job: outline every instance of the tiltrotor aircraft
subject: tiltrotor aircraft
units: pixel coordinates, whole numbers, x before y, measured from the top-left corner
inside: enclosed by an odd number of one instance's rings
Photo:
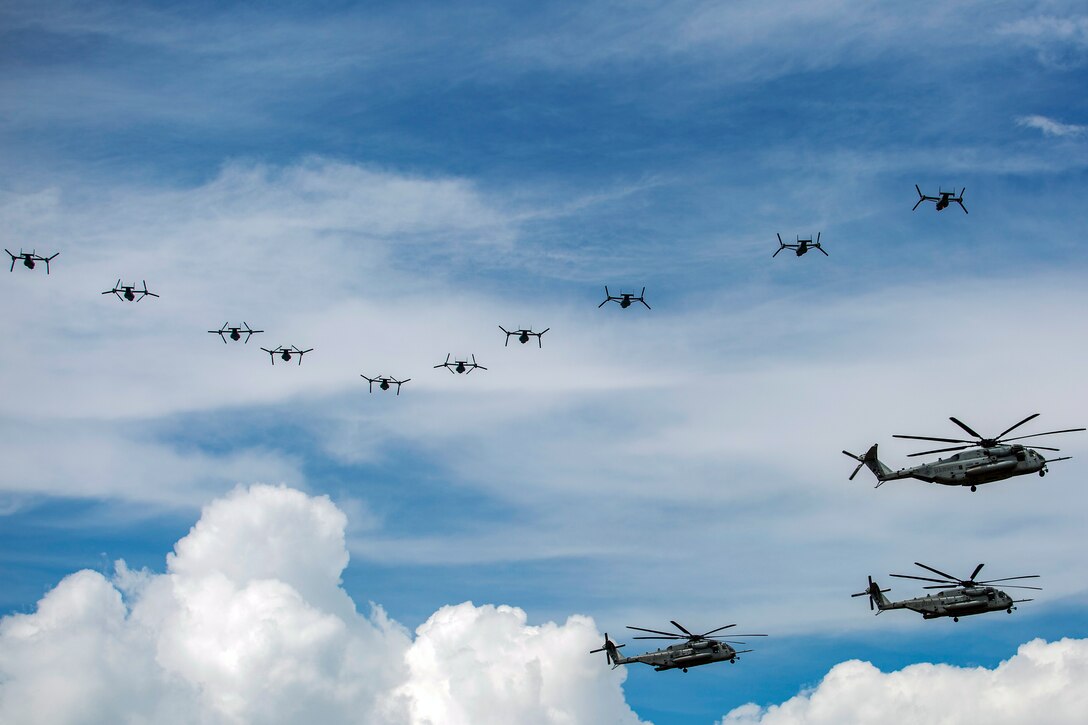
[[[1031,575],[981,581],[974,580],[984,565],[980,563],[967,579],[959,579],[916,561],[916,565],[941,576],[943,579],[893,574],[893,577],[919,580],[938,583],[924,588],[944,590],[937,593],[895,602],[889,600],[883,595],[890,589],[882,589],[869,576],[867,590],[850,596],[856,597],[869,595],[870,610],[877,609],[877,614],[890,609],[907,609],[921,613],[924,619],[951,617],[958,623],[959,617],[1003,610],[1010,614],[1017,608],[1014,604],[1033,600],[1029,599],[1013,599],[1009,594],[988,585],[992,583],[1035,578],[1039,575]],[[1002,585],[1011,588],[1041,590],[1041,587]]]
[[[500,325],[500,329],[506,334],[506,341],[504,346],[508,346],[509,342],[511,336],[516,335],[519,342],[523,344],[527,343],[531,337],[536,337],[538,341],[538,346],[542,348],[542,336],[551,328],[547,328],[539,332],[534,332],[530,329],[520,329],[513,331],[508,331]]]
[[[19,255],[12,254],[8,249],[3,250],[11,256],[11,266],[9,271],[13,271],[16,262],[22,260],[24,266],[29,269],[33,270],[38,262],[45,262],[47,274],[49,274],[49,262],[59,255],[59,252],[47,257],[36,254],[36,250],[29,253],[24,252],[21,248]]]
[[[378,381],[380,390],[387,391],[392,383],[397,386],[396,393],[399,396],[401,386],[412,379],[398,380],[380,374],[374,378],[363,375],[359,375],[368,380],[369,386],[369,392],[373,393],[373,384]]]
[[[445,363],[434,366],[435,369],[442,368],[446,368],[452,373],[460,374],[471,373],[474,369],[487,370],[486,367],[477,364],[473,353],[471,362],[464,360],[450,360],[452,353],[448,353]]]
[[[141,301],[145,297],[159,297],[159,295],[154,293],[149,292],[145,281],[143,281],[143,288],[138,290],[134,285],[123,285],[121,279],[119,279],[113,289],[102,292],[103,295],[113,294],[123,301]]]
[[[798,235],[796,243],[786,243],[782,241],[780,234],[776,234],[780,245],[779,249],[772,255],[772,258],[785,249],[793,249],[798,257],[802,256],[807,253],[810,249],[816,249],[822,252],[825,256],[829,256],[827,252],[823,250],[820,244],[820,239],[821,233],[818,232],[815,243],[811,237],[808,239],[801,239]]]
[[[644,299],[645,291],[645,286],[639,296],[636,296],[632,293],[627,293],[621,292],[619,296],[614,296],[610,294],[607,286],[605,286],[606,300],[599,304],[599,309],[609,302],[614,301],[618,303],[621,308],[625,309],[631,306],[633,302],[640,302],[648,309],[652,309]]]
[[[681,643],[670,645],[665,648],[629,657],[623,657],[617,651],[625,645],[617,645],[611,641],[606,632],[604,645],[590,653],[605,651],[608,661],[614,667],[634,663],[641,663],[653,666],[656,671],[679,669],[686,673],[690,667],[726,661],[733,663],[739,658],[739,654],[753,650],[735,650],[730,644],[745,644],[744,642],[719,640],[707,636],[736,626],[736,624],[727,625],[698,635],[693,634],[674,620],[670,622],[684,634],[679,634],[630,626],[626,628],[638,631],[653,633],[658,636],[635,636],[634,639],[671,640],[686,640]],[[735,634],[743,637],[769,636],[765,634]]]
[[[968,212],[963,203],[963,195],[965,191],[965,186],[960,192],[958,196],[955,196],[955,190],[948,192],[939,189],[938,196],[931,196],[925,195],[921,192],[920,187],[916,184],[916,188],[919,198],[912,210],[916,210],[920,204],[926,201],[931,201],[936,202],[936,209],[938,212],[942,211],[952,203],[958,203],[966,215]]]
[[[1036,412],[992,438],[985,438],[954,417],[950,417],[951,421],[979,440],[973,441],[957,439],[903,435],[893,435],[898,438],[965,444],[910,454],[910,457],[952,451],[965,451],[936,461],[911,468],[905,468],[893,471],[878,459],[876,443],[862,457],[846,451],[842,453],[860,462],[850,477],[852,481],[863,465],[867,466],[878,479],[877,487],[890,480],[913,478],[932,483],[953,486],[968,486],[975,492],[977,485],[1003,480],[1011,477],[1036,473],[1044,477],[1049,462],[1066,460],[1070,457],[1046,459],[1035,450],[1010,441],[1068,432],[1085,431],[1085,428],[1065,429],[1004,439],[1005,435],[1039,415]],[[1056,451],[1060,449],[1036,445],[1041,450]]]
[[[299,359],[297,364],[301,365],[304,354],[314,351],[311,349],[301,350],[296,345],[289,348],[282,345],[274,349],[267,349],[262,347],[261,350],[270,354],[270,359],[273,366],[277,355],[285,362],[289,362],[292,358],[292,356],[297,355]]]
[[[242,334],[246,335],[245,343],[247,344],[252,334],[264,333],[264,330],[254,330],[250,328],[246,322],[243,322],[241,327],[233,327],[229,326],[229,322],[226,322],[221,329],[207,331],[211,334],[218,334],[226,345],[228,336],[235,342],[241,339]]]

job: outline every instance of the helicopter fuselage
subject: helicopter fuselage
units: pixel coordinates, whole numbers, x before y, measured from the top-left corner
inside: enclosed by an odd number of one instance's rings
[[[903,478],[914,478],[928,482],[952,486],[974,486],[1006,479],[1011,477],[1036,473],[1046,475],[1046,459],[1036,451],[1018,444],[968,450],[915,467],[899,469],[884,476],[884,480]]]
[[[881,611],[889,609],[908,609],[919,613],[926,619],[945,617],[955,618],[998,611],[1004,611],[1011,613],[1014,608],[1014,600],[1006,593],[991,586],[979,586],[945,590],[935,594],[894,602],[881,603],[879,607]]]
[[[725,661],[735,662],[738,657],[737,651],[727,643],[711,640],[700,641],[671,645],[665,648],[629,657],[619,657],[614,660],[614,664],[624,664],[641,663],[653,666],[657,672],[672,669],[682,669]]]

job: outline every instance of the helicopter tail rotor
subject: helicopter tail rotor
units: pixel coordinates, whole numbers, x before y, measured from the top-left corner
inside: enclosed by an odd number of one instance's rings
[[[617,645],[609,639],[608,634],[605,632],[605,640],[603,646],[597,649],[591,650],[589,654],[605,651],[608,662],[613,666],[613,669],[621,664],[618,649],[626,645]]]
[[[868,576],[868,587],[864,591],[851,595],[852,597],[869,596],[869,601],[870,611],[877,610],[877,614],[884,609],[888,602],[883,593],[890,591],[890,589],[880,589],[879,585],[873,581],[872,577]]]
[[[860,456],[844,450],[842,452],[846,455],[860,462],[848,479],[852,481],[863,465],[867,466],[877,478],[878,482],[876,487],[878,487],[890,478],[893,478],[891,469],[879,461],[877,454],[878,448],[878,444],[873,444],[866,452],[865,454]]]

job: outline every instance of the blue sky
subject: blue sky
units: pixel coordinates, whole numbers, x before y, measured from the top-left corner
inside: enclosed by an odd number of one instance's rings
[[[448,603],[513,604],[538,623],[586,613],[602,632],[679,621],[708,629],[731,621],[775,637],[735,667],[676,673],[630,672],[623,689],[634,712],[655,722],[712,722],[740,704],[782,702],[847,658],[867,659],[887,670],[918,662],[993,666],[1031,638],[1085,637],[1083,435],[1062,438],[1063,461],[1044,479],[1017,479],[970,493],[903,481],[874,490],[840,453],[877,443],[892,466],[915,450],[890,434],[953,435],[950,414],[993,433],[1036,411],[1031,432],[1084,425],[1085,182],[1088,165],[1088,17],[1075,2],[980,3],[895,8],[845,1],[811,3],[347,4],[306,5],[6,3],[0,14],[0,214],[4,246],[62,252],[49,278],[18,268],[0,284],[6,340],[0,445],[9,464],[0,481],[0,608],[26,614],[65,575],[86,567],[111,575],[114,560],[162,573],[165,556],[211,502],[240,484],[281,483],[328,496],[348,515],[345,589],[360,607],[374,601],[410,630]],[[994,576],[1041,573],[1046,591],[1016,614],[951,624],[869,613],[846,595],[917,560],[960,573],[985,560]],[[270,366],[255,348],[226,347],[204,332],[231,319],[269,330],[253,342],[316,348],[301,367]],[[915,186],[966,187],[967,214],[912,207]],[[147,281],[162,297],[130,308],[98,294],[118,278]],[[772,256],[776,238],[819,233],[831,256]],[[605,286],[646,292],[653,310],[597,308]],[[503,347],[498,325],[552,327],[542,346]],[[359,373],[412,377],[401,396],[369,395]],[[474,355],[490,370],[466,378],[431,369],[447,355]]]

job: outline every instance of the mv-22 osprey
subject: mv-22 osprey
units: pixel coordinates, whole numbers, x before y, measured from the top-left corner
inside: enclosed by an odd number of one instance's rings
[[[634,639],[673,640],[687,640],[681,643],[670,645],[665,648],[629,657],[622,657],[617,650],[625,645],[617,645],[609,639],[606,632],[604,645],[600,648],[590,651],[590,654],[605,651],[609,663],[614,667],[634,663],[641,663],[653,666],[656,672],[679,668],[686,673],[690,667],[726,661],[734,664],[741,654],[752,650],[735,650],[730,644],[744,644],[744,642],[713,639],[707,636],[736,626],[736,624],[727,625],[699,635],[694,635],[677,622],[669,621],[684,634],[679,634],[630,626],[626,627],[633,630],[652,633],[659,636],[635,636]],[[743,637],[769,636],[765,634],[735,634]]]
[[[857,597],[868,595],[870,610],[877,609],[877,614],[890,609],[906,609],[920,613],[925,620],[948,616],[958,623],[960,617],[1004,610],[1011,615],[1016,603],[1031,601],[1031,599],[1014,599],[1005,592],[988,585],[993,583],[1038,578],[1039,574],[982,581],[974,580],[984,566],[981,562],[967,579],[960,579],[916,561],[916,565],[943,577],[939,579],[906,575],[892,574],[893,577],[933,582],[938,584],[922,587],[928,589],[943,589],[938,593],[900,601],[890,601],[883,595],[890,589],[882,589],[868,576],[868,589],[850,596]],[[1001,584],[1008,588],[1041,590],[1041,587]]]
[[[877,487],[890,480],[912,478],[948,486],[969,486],[973,492],[978,485],[1034,473],[1045,476],[1048,462],[1066,460],[1070,457],[1046,459],[1035,450],[1010,441],[1068,432],[1085,431],[1085,428],[1066,429],[1004,439],[1005,435],[1039,415],[1035,413],[1029,416],[993,438],[985,438],[954,417],[949,419],[978,440],[972,441],[957,439],[903,435],[893,435],[898,438],[966,444],[909,454],[915,456],[952,451],[965,451],[930,463],[894,471],[878,460],[876,443],[862,457],[846,451],[842,453],[860,462],[850,477],[852,481],[863,465],[867,466],[878,479]],[[1035,446],[1041,450],[1059,451],[1055,447]]]

